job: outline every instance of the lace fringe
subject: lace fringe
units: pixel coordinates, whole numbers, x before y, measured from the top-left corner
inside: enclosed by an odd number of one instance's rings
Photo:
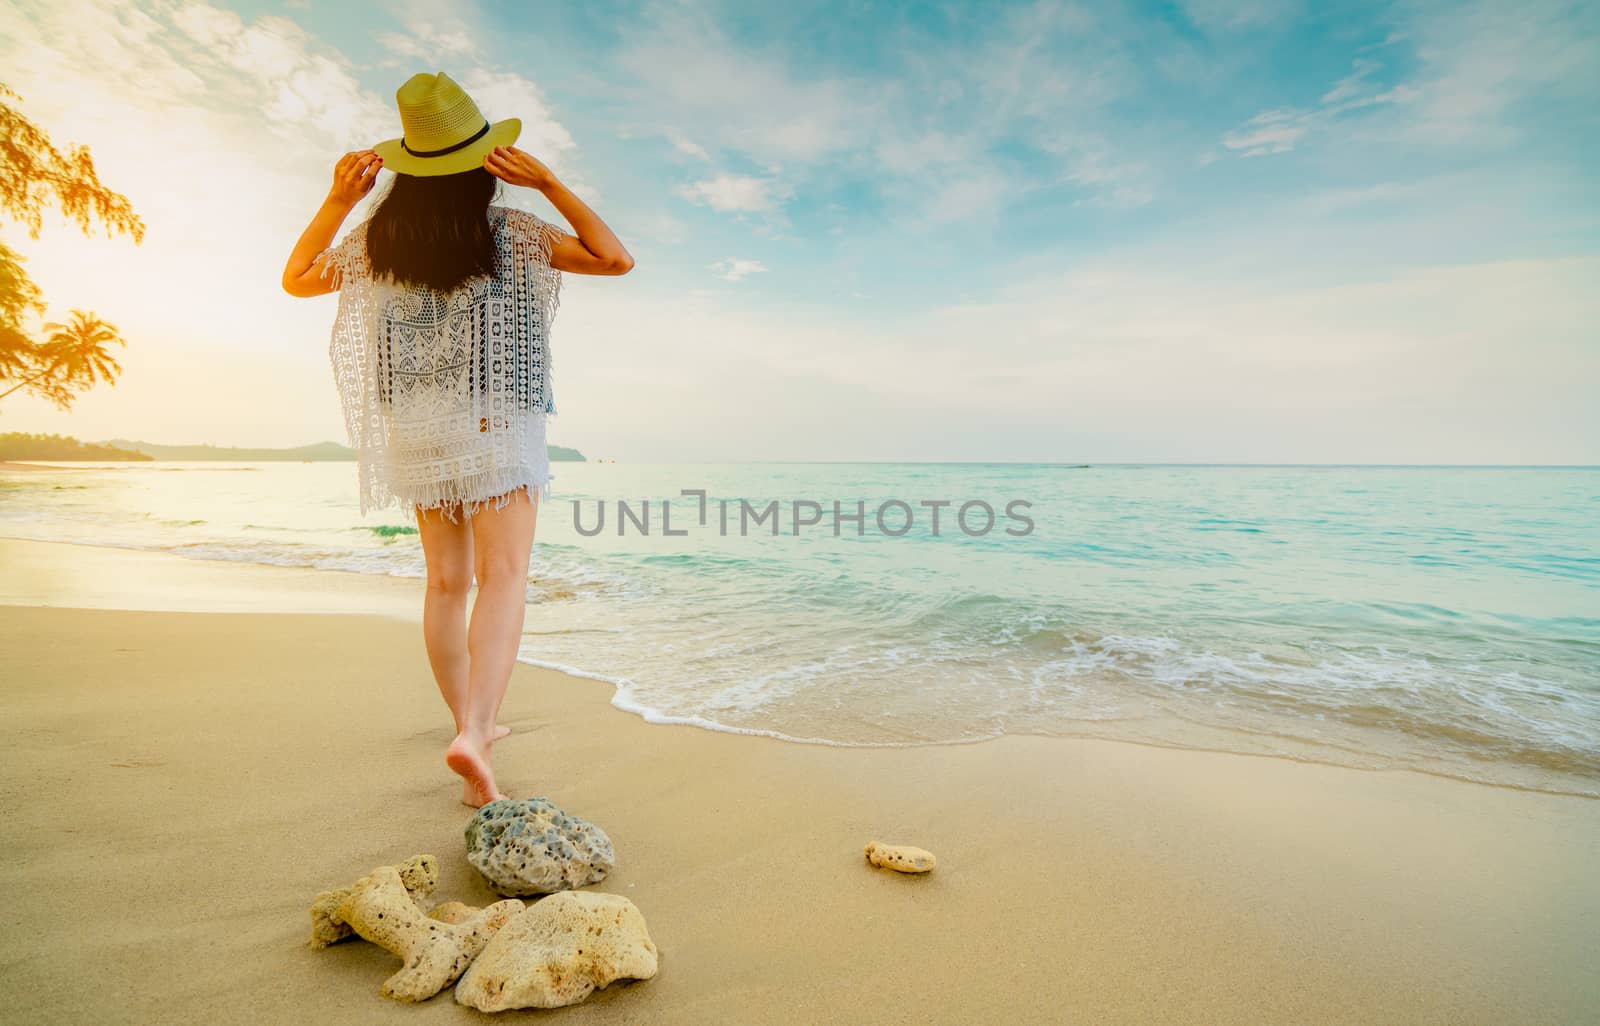
[[[463,517],[468,519],[486,509],[503,510],[518,492],[527,492],[531,501],[542,503],[549,501],[552,475],[547,473],[542,479],[528,481],[526,472],[493,470],[445,482],[427,490],[428,494],[403,496],[388,490],[375,481],[369,483],[362,496],[361,513],[397,502],[402,506],[423,510],[438,509],[450,523],[459,523]],[[491,493],[485,498],[468,498],[486,492]]]

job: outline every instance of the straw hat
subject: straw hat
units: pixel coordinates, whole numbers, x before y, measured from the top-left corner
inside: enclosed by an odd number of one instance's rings
[[[442,71],[436,75],[422,73],[412,76],[395,94],[404,136],[375,144],[373,148],[382,159],[384,168],[397,173],[418,176],[435,176],[459,173],[482,167],[485,156],[496,147],[512,145],[520,134],[521,119],[511,118],[489,124],[469,95]]]

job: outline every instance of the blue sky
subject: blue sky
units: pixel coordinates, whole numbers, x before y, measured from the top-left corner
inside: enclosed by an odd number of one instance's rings
[[[392,92],[412,72],[448,70],[492,117],[523,117],[523,139],[607,220],[639,261],[625,279],[568,279],[556,333],[557,441],[624,459],[1093,459],[1309,462],[1600,462],[1596,156],[1600,145],[1600,7],[1550,2],[1350,4],[1201,0],[1170,4],[401,3],[384,10],[334,4],[6,3],[1,59],[27,110],[58,137],[92,145],[103,177],[128,193],[152,225],[145,247],[54,232],[21,248],[52,303],[92,306],[131,337],[125,382],[65,416],[35,405],[0,412],[0,428],[262,445],[343,437],[324,353],[332,302],[275,296],[276,269],[316,204],[337,154],[399,133]],[[211,316],[147,305],[179,283],[149,267],[160,260],[191,266]],[[175,408],[169,389],[197,381],[220,398]],[[219,180],[175,189],[200,164]],[[544,198],[524,192],[515,202],[554,217]],[[276,399],[225,382],[271,382]]]

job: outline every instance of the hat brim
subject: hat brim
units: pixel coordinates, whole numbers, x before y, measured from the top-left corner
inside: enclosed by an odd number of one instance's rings
[[[372,148],[382,160],[384,168],[396,173],[418,176],[437,176],[461,173],[482,167],[485,156],[495,148],[513,144],[520,134],[521,122],[519,118],[509,118],[492,124],[487,134],[461,150],[435,157],[417,157],[402,149],[402,138],[397,138],[377,143]]]

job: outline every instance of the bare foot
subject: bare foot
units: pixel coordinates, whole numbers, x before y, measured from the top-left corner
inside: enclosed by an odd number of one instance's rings
[[[445,760],[450,769],[462,777],[465,783],[463,801],[470,806],[476,808],[505,796],[496,788],[487,748],[463,733],[458,735],[447,748]]]
[[[491,744],[495,741],[510,735],[512,732],[511,728],[502,724],[496,724],[490,739]],[[458,735],[461,729],[458,726]]]
[[[461,801],[470,807],[480,807],[477,789],[470,780],[464,780]],[[490,744],[511,734],[511,728],[502,724],[496,724],[494,731],[490,739]],[[507,796],[502,793],[495,796],[498,798],[506,798]]]
[[[482,804],[478,798],[476,789],[472,783],[464,781],[461,799],[462,803],[473,808],[479,808]],[[502,793],[497,793],[494,800],[506,799],[510,797]]]
[[[490,739],[490,744],[504,737],[509,736],[512,732],[511,728],[502,724],[496,724]],[[458,735],[461,729],[458,726]]]

